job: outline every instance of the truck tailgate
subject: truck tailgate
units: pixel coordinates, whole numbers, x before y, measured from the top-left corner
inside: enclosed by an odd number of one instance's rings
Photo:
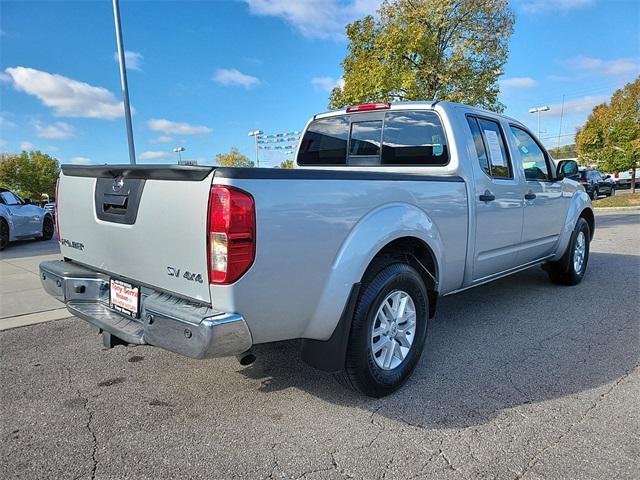
[[[94,268],[136,285],[152,287],[182,296],[209,303],[210,295],[207,268],[207,210],[213,171],[212,167],[165,166],[107,166],[77,167],[64,165],[61,172],[57,202],[60,233],[61,252],[64,257]]]

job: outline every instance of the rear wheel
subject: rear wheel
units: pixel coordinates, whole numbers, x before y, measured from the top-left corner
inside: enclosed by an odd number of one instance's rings
[[[380,397],[390,394],[401,386],[411,375],[420,358],[426,338],[428,311],[428,298],[426,288],[419,274],[412,266],[390,260],[366,275],[354,312],[348,344],[344,370],[337,375],[338,380],[344,385],[371,397]]]
[[[9,227],[7,223],[4,219],[0,219],[0,251],[3,250],[8,246],[9,242]]]
[[[53,227],[54,229],[52,218],[48,215],[43,219],[42,236],[38,239],[45,241],[50,240],[53,236]]]
[[[546,262],[545,268],[551,280],[556,284],[572,286],[581,282],[585,274],[589,257],[590,239],[590,230],[587,221],[583,218],[579,218],[571,237],[567,250],[561,259],[556,262]]]

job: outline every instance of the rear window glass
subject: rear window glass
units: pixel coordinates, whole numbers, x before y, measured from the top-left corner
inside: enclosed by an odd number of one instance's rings
[[[349,119],[345,116],[339,116],[316,120],[310,124],[301,142],[298,157],[298,165],[344,165],[346,162],[347,148],[347,144],[349,132]]]
[[[432,112],[392,112],[387,114],[385,118],[383,147],[381,163],[385,165],[444,165],[448,163],[448,152],[444,132],[438,116]]]
[[[351,127],[350,155],[359,156],[375,156],[379,155],[382,132],[382,120],[372,121],[352,122]]]

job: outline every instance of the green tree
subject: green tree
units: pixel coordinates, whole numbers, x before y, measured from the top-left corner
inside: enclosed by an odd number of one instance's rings
[[[569,158],[577,158],[577,150],[575,144],[571,144],[558,147],[554,147],[549,149],[549,153],[557,160]]]
[[[385,0],[379,10],[379,18],[368,16],[347,26],[348,54],[342,63],[344,86],[333,88],[330,99],[330,106],[335,109],[345,105],[377,101],[443,100],[466,103],[500,112],[505,108],[498,100],[498,80],[508,56],[508,42],[513,30],[514,17],[508,6],[508,0]]]
[[[279,168],[288,169],[292,169],[294,168],[294,164],[293,160],[289,159],[282,161],[279,166]]]
[[[608,103],[602,104],[595,107],[584,125],[577,133],[576,142],[579,156],[591,163],[595,163],[605,171],[614,172],[631,170],[631,189],[635,192],[636,169],[640,167],[640,77],[616,91]]]
[[[52,197],[55,193],[55,186],[59,171],[59,164],[58,160],[46,154],[39,151],[22,151],[20,155],[10,154],[2,154],[0,157],[0,185],[6,188],[16,191],[21,195],[39,201],[44,193]]]
[[[216,164],[223,167],[247,167],[251,168],[255,167],[255,163],[246,156],[240,153],[236,147],[232,147],[228,153],[221,153],[216,155],[214,162]]]

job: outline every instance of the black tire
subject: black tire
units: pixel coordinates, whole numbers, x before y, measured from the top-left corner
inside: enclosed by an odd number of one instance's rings
[[[547,262],[544,266],[552,282],[560,285],[571,286],[579,284],[584,277],[588,262],[591,236],[589,226],[586,220],[581,217],[578,220],[574,228],[567,250],[561,259],[555,262]],[[579,269],[576,269],[576,265],[574,261],[574,255],[579,244],[578,239],[581,232],[584,236],[584,257]]]
[[[9,243],[9,228],[8,224],[4,219],[0,219],[0,251],[4,250],[8,245]]]
[[[608,196],[611,197],[611,196],[615,196],[616,192],[616,189],[612,187]]]
[[[591,198],[593,200],[597,200],[599,196],[599,193],[597,189],[595,187],[592,191]]]
[[[411,265],[390,259],[374,265],[368,271],[363,280],[361,290],[355,308],[348,343],[344,370],[336,375],[339,382],[348,387],[368,396],[379,398],[390,394],[402,386],[412,373],[418,363],[425,343],[429,308],[427,291],[423,281],[418,272]],[[378,311],[389,295],[399,291],[408,294],[415,308],[415,330],[412,343],[400,364],[390,369],[381,368],[374,357],[372,344],[373,340],[372,336]],[[391,356],[393,360],[396,350],[392,349]]]
[[[43,221],[42,234],[39,238],[39,240],[46,241],[50,240],[53,236],[54,228],[53,221],[50,215],[46,215]]]

